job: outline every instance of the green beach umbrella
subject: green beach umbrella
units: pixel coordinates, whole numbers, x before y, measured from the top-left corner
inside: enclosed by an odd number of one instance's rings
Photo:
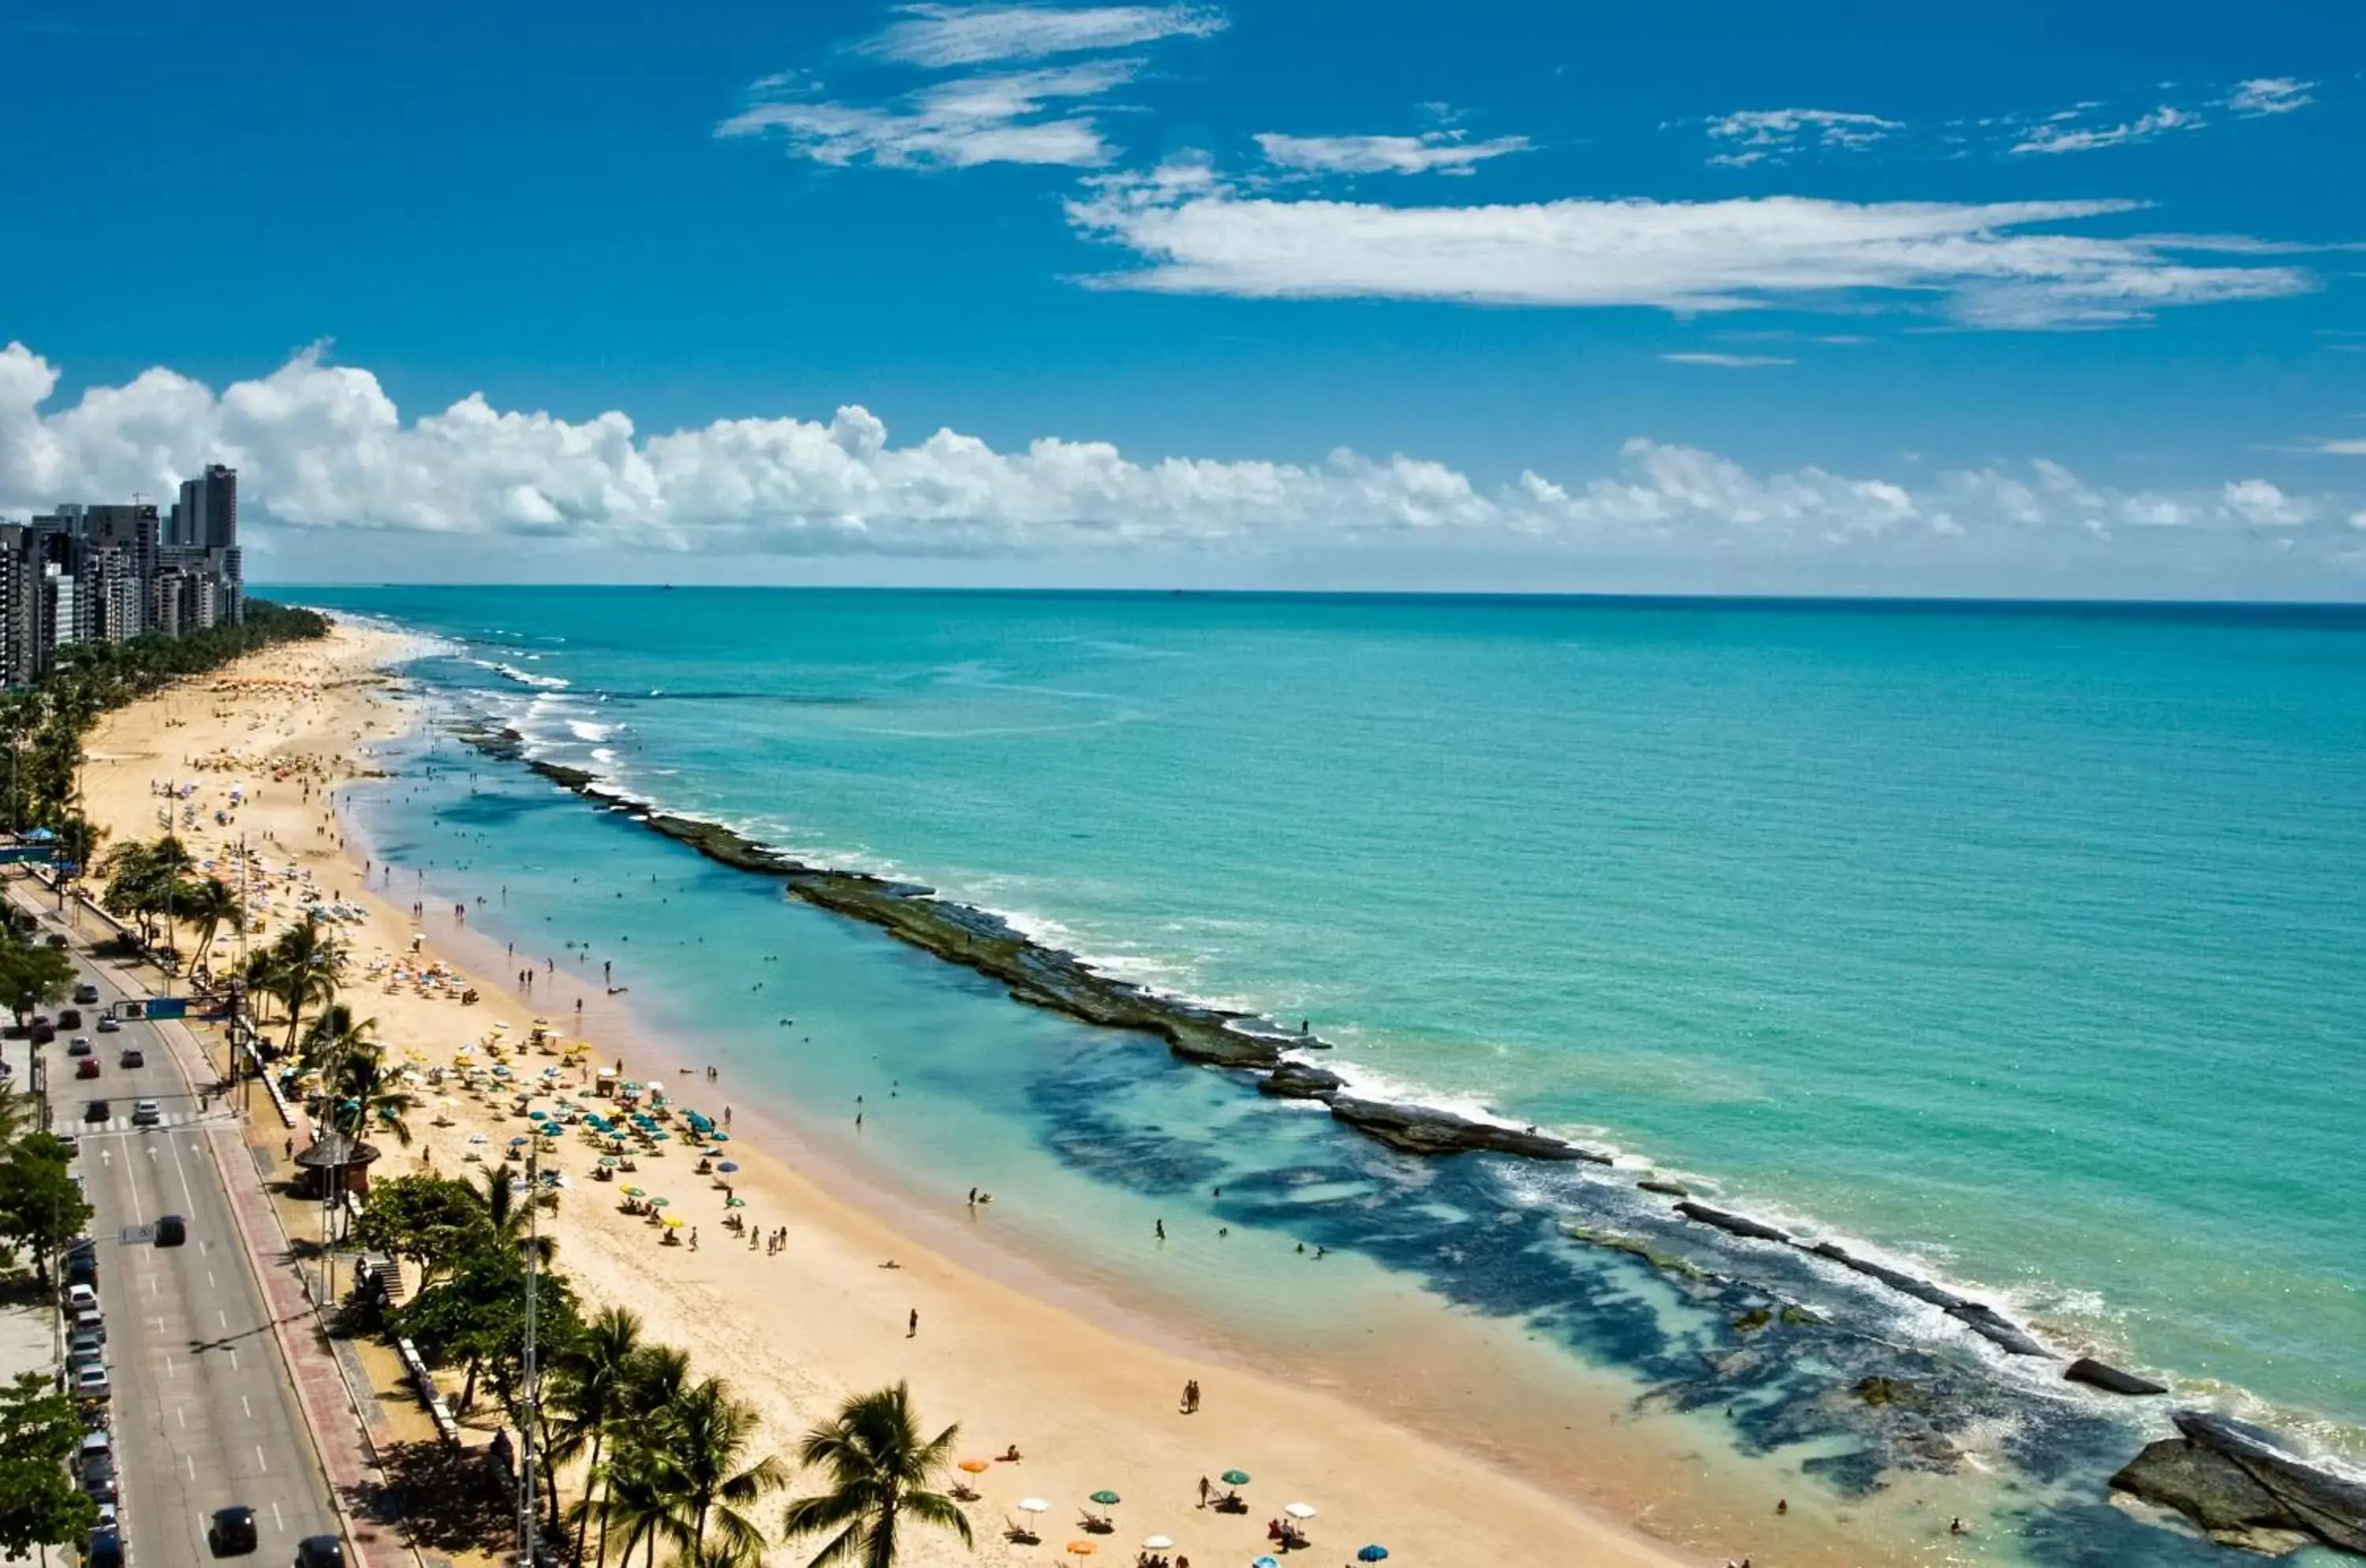
[[[628,1186],[622,1190],[625,1197],[639,1198],[645,1196],[645,1190],[637,1186]]]
[[[1236,1470],[1223,1472],[1221,1478],[1225,1484],[1237,1486],[1249,1483],[1252,1478],[1247,1472]]]
[[[1121,1496],[1112,1490],[1104,1489],[1089,1495],[1089,1500],[1097,1504],[1107,1506],[1118,1505],[1121,1500]]]
[[[663,1196],[650,1198],[649,1201],[652,1206],[658,1208],[662,1208],[670,1206],[670,1199]]]

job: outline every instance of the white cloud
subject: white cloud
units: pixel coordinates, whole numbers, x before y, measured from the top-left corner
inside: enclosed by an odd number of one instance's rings
[[[865,160],[882,167],[967,167],[997,163],[1098,167],[1113,154],[1093,118],[1073,106],[1099,96],[1133,79],[1139,62],[1114,59],[1034,70],[963,77],[933,84],[884,107],[823,100],[803,92],[792,77],[769,77],[754,85],[751,106],[716,127],[719,138],[783,135],[796,154],[841,167]]]
[[[1650,582],[1697,587],[1710,560],[1758,562],[1727,586],[1812,581],[1944,588],[1979,560],[2009,589],[2055,560],[2093,574],[2051,584],[2093,592],[2115,587],[2128,553],[2195,563],[2174,580],[2186,591],[2229,592],[2234,571],[2285,541],[2300,569],[2346,571],[2338,544],[2355,551],[2356,500],[2291,495],[2260,478],[2191,491],[2118,491],[2045,460],[1895,479],[1807,466],[1769,473],[1684,444],[1629,439],[1606,472],[1557,479],[1530,469],[1500,485],[1420,457],[1335,451],[1319,463],[1129,457],[1109,444],[1043,436],[1008,451],[948,429],[900,446],[873,413],[847,406],[824,422],[758,416],[646,435],[620,411],[580,421],[497,409],[482,395],[407,420],[370,373],[302,354],[269,376],[215,390],[163,367],[48,412],[59,374],[28,349],[0,348],[0,510],[18,514],[65,501],[159,493],[210,460],[234,464],[258,559],[282,550],[464,575],[496,550],[546,576],[597,560],[645,579],[675,575],[678,562],[758,555],[946,560],[1005,556],[1146,561],[1188,553],[1250,558],[1284,550],[1433,549],[1466,558],[1519,549],[1571,563],[1651,560]]]
[[[2366,457],[2366,438],[2343,437],[2319,440],[2301,449],[2317,455]]]
[[[1728,368],[1751,368],[1791,366],[1797,361],[1786,357],[1712,352],[1673,352],[1661,354],[1658,357],[1662,361],[1674,364]]]
[[[2290,496],[2270,481],[2255,478],[2226,483],[2222,493],[2228,511],[2246,523],[2259,526],[2293,526],[2312,521],[2316,510],[2305,501]]]
[[[1868,113],[1807,108],[1737,111],[1708,121],[1708,135],[1730,149],[1710,157],[1710,164],[1739,168],[1767,161],[1779,161],[1809,143],[1827,149],[1855,151],[1869,147],[1903,129],[1903,123]]]
[[[1228,19],[1215,6],[1192,4],[1074,7],[1024,5],[982,5],[914,4],[898,8],[900,19],[859,47],[862,52],[921,67],[941,68],[1002,61],[1030,60],[1078,51],[1132,48],[1169,37],[1204,38],[1224,29]]]
[[[2254,79],[2238,83],[2225,106],[2239,115],[2253,117],[2279,115],[2297,110],[2315,101],[2310,92],[2317,84],[2289,77]]]
[[[1511,136],[1478,142],[1464,141],[1456,132],[1436,131],[1418,135],[1360,135],[1301,137],[1278,133],[1260,133],[1254,138],[1268,163],[1297,171],[1350,174],[1414,174],[1433,172],[1467,175],[1478,162],[1531,149],[1532,143],[1526,137]]]
[[[1868,295],[1938,301],[1960,321],[1996,328],[2098,325],[2146,319],[2159,307],[2304,293],[2316,286],[2308,272],[2283,266],[2188,265],[2154,241],[2092,238],[2057,231],[2067,221],[2127,212],[2141,204],[2118,200],[1865,204],[1793,197],[1698,202],[1579,199],[1486,206],[1413,206],[1246,197],[1200,164],[1172,162],[1150,173],[1104,176],[1067,205],[1078,231],[1133,253],[1146,265],[1092,278],[1097,287],[1267,298],[1386,298],[1537,306],[1646,306],[1689,313]]]
[[[2164,105],[2135,119],[2106,127],[2075,127],[2059,115],[2029,130],[2010,150],[2016,153],[2056,154],[2097,150],[2147,141],[2168,132],[2195,130],[2205,123],[2197,114]]]

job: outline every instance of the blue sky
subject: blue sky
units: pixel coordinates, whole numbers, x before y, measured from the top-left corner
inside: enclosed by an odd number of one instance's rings
[[[0,25],[15,69],[0,114],[19,235],[1,258],[0,511],[162,482],[214,456],[242,462],[262,568],[289,575],[1055,581],[2342,594],[2366,589],[2366,179],[2365,25],[2341,6],[2001,6],[1892,20],[1853,6],[1313,4],[465,7],[51,6],[33,0]]]

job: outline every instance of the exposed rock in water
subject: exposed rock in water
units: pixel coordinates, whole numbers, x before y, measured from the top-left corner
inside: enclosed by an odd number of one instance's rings
[[[2080,1357],[2070,1363],[2063,1374],[2066,1381],[2085,1384],[2111,1393],[2130,1396],[2149,1396],[2166,1393],[2169,1390],[2163,1385],[2089,1357]]]
[[[2280,1449],[2269,1434],[2225,1417],[2184,1412],[2173,1417],[2182,1436],[2153,1442],[2111,1479],[2112,1488],[2173,1508],[2220,1541],[2278,1554],[2291,1549],[2297,1536],[2366,1556],[2366,1485],[2304,1462]]]
[[[1963,1323],[1973,1331],[2013,1355],[2042,1357],[2049,1354],[2045,1347],[2024,1330],[1985,1303],[1966,1303],[1946,1309],[1949,1315]]]
[[[1740,1236],[1788,1245],[1792,1239],[1788,1233],[1772,1225],[1692,1201],[1681,1201],[1674,1205],[1676,1212],[1692,1220]]]
[[[1858,1258],[1833,1243],[1820,1242],[1804,1249],[1878,1281],[1906,1295],[1935,1306],[2011,1355],[2045,1356],[2049,1350],[2026,1331],[1988,1305],[1874,1260]]]
[[[1540,1160],[1562,1162],[1583,1160],[1608,1165],[1608,1157],[1548,1135],[1472,1121],[1449,1112],[1416,1106],[1388,1104],[1339,1096],[1330,1101],[1333,1117],[1402,1152],[1428,1156],[1480,1151],[1500,1152]]]
[[[1328,1098],[1344,1088],[1345,1080],[1335,1073],[1298,1061],[1284,1061],[1257,1083],[1258,1092],[1269,1097],[1309,1100]]]
[[[1689,1190],[1680,1183],[1653,1176],[1637,1182],[1638,1190],[1657,1194],[1680,1198],[1690,1197]]]

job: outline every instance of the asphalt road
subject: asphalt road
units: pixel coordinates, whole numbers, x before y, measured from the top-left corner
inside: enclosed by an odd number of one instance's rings
[[[337,1519],[310,1445],[251,1265],[239,1244],[224,1187],[201,1130],[196,1093],[152,1023],[130,1021],[117,1033],[97,1033],[95,1009],[84,1007],[85,1025],[45,1047],[56,1132],[77,1140],[77,1169],[96,1214],[90,1231],[97,1244],[124,1543],[136,1568],[192,1568],[215,1562],[207,1529],[213,1510],[235,1503],[256,1509],[259,1542],[249,1562],[262,1568],[284,1568],[303,1536],[338,1533]],[[73,1032],[90,1036],[102,1066],[96,1080],[76,1080],[66,1049]],[[164,1213],[183,1216],[188,1240],[177,1248],[153,1246],[149,1229]],[[76,949],[76,964],[100,989],[103,1006],[122,998],[108,973]],[[150,1130],[130,1125],[136,1100],[156,1100],[164,1124]],[[85,1102],[105,1097],[112,1115],[103,1123],[85,1123]],[[23,1082],[25,1043],[11,1040],[6,1050]],[[127,1046],[144,1053],[142,1067],[120,1066]]]

